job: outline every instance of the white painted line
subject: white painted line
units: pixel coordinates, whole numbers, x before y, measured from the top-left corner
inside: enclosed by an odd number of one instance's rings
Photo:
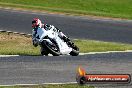
[[[102,54],[115,53],[126,53],[124,52],[128,53],[126,52],[132,52],[132,50],[126,50],[124,51],[112,51],[100,52],[95,52],[83,53],[79,53],[79,55],[85,55],[98,54]],[[0,57],[14,57],[19,56],[21,55],[0,55]],[[47,55],[50,56],[52,56],[52,54]],[[64,56],[63,54],[62,56]],[[26,56],[26,55],[25,54],[25,56]]]
[[[15,57],[20,55],[0,55],[0,57]]]
[[[63,83],[42,83],[45,84],[51,84],[55,85],[60,84],[76,84],[78,82],[67,82]]]
[[[95,52],[83,53],[78,54],[80,55],[84,55],[95,54],[99,54],[112,53],[123,53],[128,52],[132,52],[132,50],[126,50],[124,51],[112,51],[100,52]]]
[[[56,85],[67,84],[77,84],[77,82],[67,82],[63,83],[47,83],[35,84],[17,84],[5,85],[0,85],[1,86],[26,86],[39,85],[50,85],[48,84],[52,85]]]
[[[0,85],[0,87],[3,86],[23,86],[26,85],[24,86],[29,85],[27,86],[36,85],[40,85],[38,84],[14,84],[8,85],[4,84],[6,85]]]

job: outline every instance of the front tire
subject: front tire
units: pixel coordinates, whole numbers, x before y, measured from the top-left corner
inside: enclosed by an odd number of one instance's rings
[[[49,53],[47,49],[46,51],[46,47],[45,49],[43,45],[43,48],[42,45],[40,51],[42,56],[45,56],[43,55],[48,56]]]
[[[44,51],[41,51],[41,55],[44,56],[42,55],[48,56],[49,53]]]
[[[43,41],[44,47],[45,45],[46,50],[50,51],[48,52],[50,53],[54,56],[59,56],[60,54],[60,52],[57,47],[52,47],[52,45],[50,45],[47,41]],[[55,49],[54,50],[54,48],[55,48]]]

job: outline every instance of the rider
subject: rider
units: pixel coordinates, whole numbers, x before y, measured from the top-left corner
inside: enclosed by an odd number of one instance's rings
[[[37,47],[39,44],[39,39],[40,39],[38,35],[37,37],[37,34],[41,34],[43,32],[43,30],[47,30],[47,31],[51,29],[49,28],[53,25],[43,24],[42,24],[41,20],[37,18],[34,18],[32,22],[32,29],[33,27],[32,34],[32,41],[34,46]],[[60,29],[56,28],[56,30],[61,38],[66,42],[69,42],[71,40],[63,34]],[[38,31],[38,29],[39,29],[39,30]],[[41,32],[41,33],[40,33],[40,32]]]

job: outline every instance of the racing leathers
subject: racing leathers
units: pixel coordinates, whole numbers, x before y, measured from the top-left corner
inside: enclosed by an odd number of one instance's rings
[[[32,41],[34,46],[37,47],[40,43],[41,37],[38,35],[42,35],[46,29],[46,31],[50,30],[53,25],[44,24],[46,25],[44,25],[43,23],[42,28],[37,27],[39,28],[34,28],[32,31]],[[60,38],[61,38],[66,42],[70,41],[70,39],[63,34],[60,29],[59,29],[55,27],[55,31],[57,31]]]

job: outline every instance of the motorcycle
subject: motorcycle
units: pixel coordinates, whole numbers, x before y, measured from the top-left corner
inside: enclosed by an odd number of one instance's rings
[[[79,49],[71,40],[67,42],[64,41],[59,35],[55,27],[53,26],[51,26],[50,30],[46,31],[45,29],[43,33],[40,37],[40,41],[41,51],[41,55],[49,56],[48,55],[48,54],[52,54],[54,56],[66,55],[70,54],[72,56],[78,56],[79,54]]]

